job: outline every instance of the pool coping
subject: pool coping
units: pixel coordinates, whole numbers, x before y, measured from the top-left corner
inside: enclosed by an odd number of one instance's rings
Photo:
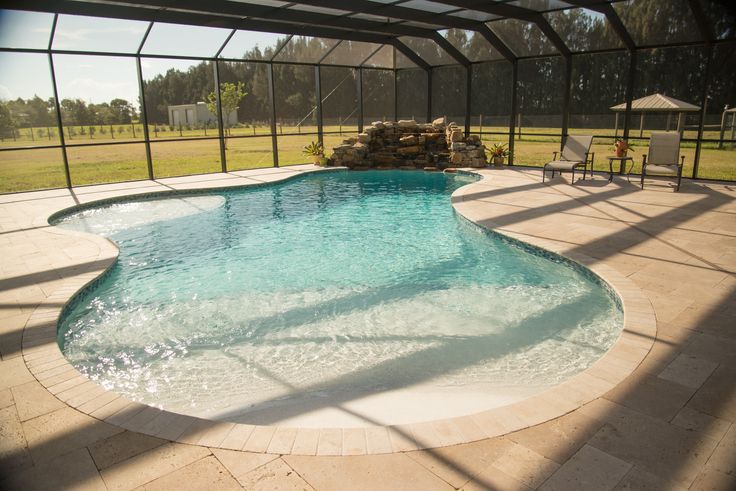
[[[550,241],[508,231],[499,231],[471,220],[458,207],[488,176],[469,170],[482,178],[457,190],[450,198],[455,211],[465,218],[491,232],[550,252],[584,266],[604,281],[619,297],[624,314],[624,324],[619,338],[604,355],[586,370],[547,390],[512,404],[469,415],[410,424],[356,428],[315,428],[272,425],[266,426],[224,422],[175,413],[132,401],[118,394],[106,390],[77,371],[64,357],[56,341],[58,321],[67,304],[82,290],[97,282],[116,262],[118,249],[109,239],[93,234],[48,227],[48,220],[69,209],[63,207],[34,219],[34,225],[45,226],[50,233],[81,235],[95,242],[103,253],[104,270],[87,273],[69,278],[33,311],[23,331],[22,348],[24,362],[33,375],[49,392],[72,408],[99,420],[135,432],[182,443],[234,450],[287,455],[318,455],[322,456],[382,454],[456,445],[500,436],[543,423],[569,413],[605,394],[629,376],[649,353],[656,337],[656,320],[651,303],[638,286],[613,268],[584,254],[566,251],[564,246]],[[312,168],[264,183],[245,183],[230,185],[203,185],[183,192],[187,194],[276,183],[309,173],[334,170]],[[179,194],[183,191],[173,189],[165,191],[126,193],[115,197],[87,202],[82,207],[143,196]]]

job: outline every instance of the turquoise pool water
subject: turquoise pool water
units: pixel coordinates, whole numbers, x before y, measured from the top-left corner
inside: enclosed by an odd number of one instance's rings
[[[313,424],[326,424],[395,423],[466,413],[506,403],[552,386],[588,367],[614,343],[622,327],[622,313],[607,288],[567,262],[552,260],[490,234],[453,213],[449,194],[475,177],[439,173],[375,171],[319,173],[264,187],[155,199],[127,201],[77,212],[55,221],[58,226],[105,235],[120,246],[120,260],[103,280],[76,300],[61,321],[58,341],[70,362],[94,381],[133,399],[177,412],[241,422],[310,424],[309,414],[322,414]],[[422,417],[410,415],[423,406]]]

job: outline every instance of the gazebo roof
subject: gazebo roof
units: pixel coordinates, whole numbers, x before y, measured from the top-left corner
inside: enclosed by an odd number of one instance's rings
[[[701,107],[680,100],[657,93],[656,93],[632,101],[631,107],[632,111],[641,112],[692,112],[699,111]],[[610,108],[612,110],[618,112],[622,112],[626,110],[626,104],[622,103]]]

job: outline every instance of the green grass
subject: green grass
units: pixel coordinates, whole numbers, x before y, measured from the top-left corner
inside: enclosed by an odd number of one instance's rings
[[[145,150],[142,140],[142,128],[137,124],[136,139],[132,138],[132,131],[123,133],[128,139],[118,138],[117,129],[115,142],[128,141],[124,144],[86,147],[68,147],[67,152],[73,184],[78,185],[126,181],[148,178]],[[10,150],[0,152],[0,193],[62,187],[66,185],[61,151],[57,149],[32,148],[28,150]],[[163,142],[152,138],[151,148],[155,177],[162,177],[217,172],[221,170],[219,144],[217,140],[206,140]],[[227,140],[226,148],[229,171],[273,166],[272,144],[270,136],[257,136],[249,138],[232,138]],[[515,165],[540,166],[550,160],[554,151],[559,149],[558,129],[537,128],[533,130],[550,136],[529,136],[522,128],[522,136],[515,141]],[[736,180],[736,148],[727,146],[719,150],[716,144],[706,143],[702,145],[699,178]],[[298,133],[316,132],[316,127],[282,127],[283,135],[278,137],[280,166],[309,163],[310,159],[303,156],[301,150],[307,143],[318,140],[316,134],[302,136]],[[596,170],[608,171],[607,155],[612,155],[613,134],[607,130],[571,130],[571,133],[611,134],[611,139],[597,138],[593,146]],[[357,128],[343,127],[343,135],[326,134],[324,138],[327,154],[346,137],[357,134]],[[682,154],[686,156],[684,176],[691,176],[695,147],[694,143],[682,143]],[[0,145],[4,147],[49,145],[49,140],[28,139],[21,141],[4,140]],[[108,131],[107,135],[95,134],[94,138],[77,136],[67,144],[113,142]],[[631,154],[635,160],[634,172],[639,172],[642,154],[647,152],[647,146],[634,142],[634,150]],[[508,142],[505,135],[482,135],[486,145]],[[254,128],[232,128],[231,136],[252,135]],[[159,139],[179,137],[178,131],[159,132]],[[204,136],[203,130],[182,131],[184,137]],[[268,134],[270,127],[255,127],[256,135]],[[502,131],[506,129],[484,127],[483,131]],[[324,127],[326,132],[339,131],[338,127]],[[208,129],[208,136],[216,136],[216,132]],[[52,139],[51,144],[59,144]]]

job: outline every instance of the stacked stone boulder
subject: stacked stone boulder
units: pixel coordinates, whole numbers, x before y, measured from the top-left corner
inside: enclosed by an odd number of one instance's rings
[[[447,126],[443,117],[430,123],[418,123],[413,120],[401,120],[397,122],[383,121],[375,121],[356,137],[346,138],[343,143],[333,148],[333,153],[330,158],[330,165],[347,167],[353,169],[366,169],[371,168],[440,169],[448,167],[481,167],[486,164],[484,148],[475,134],[467,138],[454,122]]]
[[[450,150],[450,162],[453,167],[474,167],[476,168],[485,167],[487,163],[485,152],[485,147],[482,143],[478,135],[470,135],[466,138],[463,130],[454,123],[450,123],[446,129],[446,137]]]

